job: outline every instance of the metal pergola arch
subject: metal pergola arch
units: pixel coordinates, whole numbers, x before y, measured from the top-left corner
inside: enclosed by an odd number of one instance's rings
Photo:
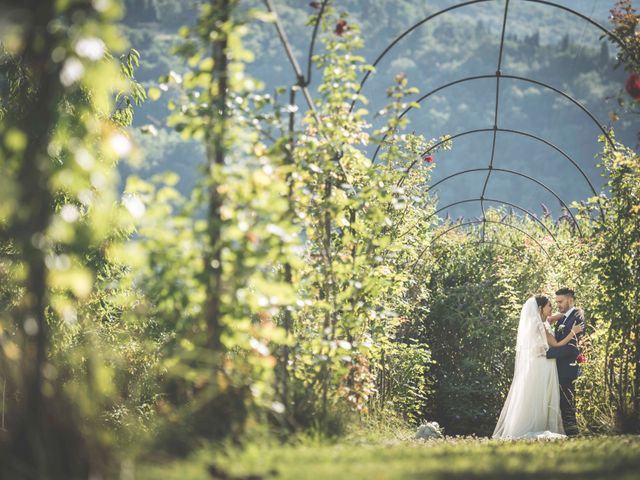
[[[504,200],[485,198],[484,201],[493,202],[519,210],[525,214],[531,219],[543,227],[543,228],[552,238],[555,242],[556,239],[550,229],[532,212],[516,204]],[[423,221],[428,221],[434,216],[451,207],[461,204],[481,201],[479,200],[481,199],[473,198],[453,202],[439,208],[425,218]],[[416,224],[397,236],[400,238],[404,236],[410,232]]]
[[[495,128],[483,128],[464,131],[447,137],[447,139],[437,142],[422,153],[422,156],[426,155],[434,149],[441,145],[457,138],[471,134],[483,132],[491,132],[495,130],[499,132],[511,133],[531,138],[545,144],[559,153],[571,163],[576,168],[587,183],[590,189],[594,195],[597,195],[594,187],[588,177],[579,165],[565,152],[554,144],[534,134],[520,130],[515,129]],[[409,165],[405,173],[408,173],[418,161],[417,159]]]
[[[483,198],[485,202],[494,202],[514,208],[522,212],[535,222],[537,222],[551,237],[556,242],[556,238],[549,228],[532,212],[518,205],[505,200],[487,198]],[[433,213],[426,217],[425,221],[428,220],[439,213],[451,207],[462,204],[469,203],[478,202],[481,200],[477,198],[471,198],[450,203],[437,209]]]
[[[450,175],[440,180],[427,188],[427,192],[434,188],[438,185],[456,176],[477,171],[487,171],[492,170],[498,172],[506,173],[518,176],[526,179],[539,185],[553,195],[561,204],[570,216],[580,235],[582,238],[582,232],[576,218],[575,217],[565,202],[561,199],[557,193],[542,182],[520,172],[512,170],[493,167],[491,168],[486,167],[482,168],[477,168],[460,171]]]
[[[560,153],[577,168],[580,173],[587,182],[592,193],[596,195],[595,189],[585,173],[573,159],[561,149],[550,142],[536,135],[530,133],[512,129],[503,129],[498,126],[500,83],[501,78],[507,78],[532,83],[559,94],[582,110],[600,130],[615,150],[615,145],[608,133],[587,108],[567,93],[557,88],[540,81],[520,76],[503,74],[501,70],[507,19],[510,1],[505,0],[505,4],[496,72],[492,75],[478,75],[456,80],[432,90],[418,99],[416,103],[420,103],[432,95],[448,87],[468,81],[496,78],[494,122],[493,128],[478,129],[470,130],[456,134],[456,137],[479,132],[492,132],[493,136],[491,156],[481,195],[475,200],[480,202],[482,213],[482,220],[486,219],[484,206],[486,189],[492,172],[498,169],[493,168],[497,131],[508,131],[530,137],[545,144]],[[449,7],[426,17],[415,24],[393,40],[374,61],[373,66],[377,66],[390,50],[413,30],[442,14],[459,8],[492,0],[473,0]],[[538,0],[522,0],[532,3],[537,3],[560,8],[581,18],[586,20],[617,41],[619,45],[624,46],[614,34],[599,24],[572,9],[551,2]],[[424,151],[421,156],[425,155],[438,146],[455,138],[449,137]],[[363,77],[358,91],[360,92],[372,72],[368,71]],[[571,216],[576,227],[578,224],[572,212],[562,200],[561,202]],[[404,117],[414,106],[410,106],[400,114],[398,118]],[[485,240],[485,222],[482,222],[482,240]],[[406,171],[407,174],[419,160],[415,160]],[[374,162],[382,144],[376,150],[373,157]],[[548,189],[542,182],[535,181]],[[526,178],[536,181],[532,178],[522,174]],[[554,193],[555,197],[560,200],[558,195]],[[356,104],[355,99],[351,108]],[[453,178],[454,174],[447,178]],[[512,172],[518,174],[521,172]]]
[[[615,146],[608,133],[597,120],[593,114],[583,105],[575,99],[566,93],[554,87],[543,82],[523,77],[513,75],[503,74],[498,70],[494,75],[480,75],[472,76],[450,82],[437,88],[432,90],[415,101],[417,103],[421,103],[429,97],[440,91],[445,89],[451,86],[469,81],[484,79],[499,78],[497,77],[519,80],[535,84],[555,92],[562,96],[578,107],[590,117],[590,118],[601,131],[611,145]],[[398,119],[402,118],[415,107],[410,106],[399,115]],[[492,131],[495,129],[500,130],[495,124],[494,128],[475,130],[476,131]],[[381,147],[379,145],[374,153],[374,161]],[[549,143],[532,134],[532,137],[543,141],[548,144]],[[382,138],[382,143],[386,139],[387,135]],[[572,161],[576,167],[578,166]]]
[[[538,241],[525,232],[510,224],[488,220],[485,215],[484,202],[494,201],[505,204],[509,203],[485,197],[487,185],[493,171],[514,174],[529,180],[543,187],[557,199],[570,216],[580,235],[582,235],[579,224],[567,204],[552,190],[542,182],[523,173],[493,167],[497,131],[522,135],[539,141],[558,152],[573,164],[587,182],[591,191],[595,195],[595,189],[587,176],[575,161],[561,149],[545,139],[531,133],[513,129],[498,127],[500,83],[501,77],[532,83],[557,93],[565,98],[585,112],[601,131],[614,150],[616,146],[606,130],[586,107],[562,90],[534,79],[514,75],[502,74],[501,68],[507,19],[510,0],[504,0],[505,5],[502,26],[498,62],[495,74],[469,77],[451,82],[432,91],[420,98],[419,103],[444,88],[467,81],[492,78],[496,79],[494,122],[493,128],[477,129],[459,133],[454,137],[449,137],[446,141],[472,133],[485,132],[493,132],[491,159],[488,167],[463,170],[448,176],[427,188],[426,192],[447,180],[461,174],[480,171],[487,171],[481,195],[474,199],[468,199],[463,202],[479,201],[482,212],[482,220],[458,224],[435,237],[432,242],[450,231],[465,225],[482,223],[482,242],[498,243],[485,239],[485,227],[487,223],[497,223],[513,228],[530,237],[548,255],[548,253]],[[295,88],[302,89],[308,105],[315,113],[315,106],[307,88],[311,80],[311,64],[318,28],[328,0],[323,0],[319,7],[319,12],[315,21],[309,49],[306,78],[294,57],[283,28],[276,16],[276,28],[296,76],[296,82],[291,91],[290,102],[295,103]],[[392,41],[378,56],[372,65],[377,66],[390,50],[411,32],[438,16],[456,9],[468,6],[498,0],[470,0],[444,9],[428,16],[408,28]],[[563,10],[588,22],[600,30],[624,49],[625,45],[617,36],[603,26],[582,14],[568,7],[544,0],[519,0],[519,1],[543,5]],[[360,92],[373,71],[367,71],[360,82],[358,92]],[[276,13],[271,0],[263,0],[269,11]],[[412,107],[408,107],[399,117],[405,116]],[[454,205],[438,208],[438,213]],[[428,148],[427,153],[443,142]],[[527,211],[528,216],[538,219],[534,215]],[[373,161],[378,153],[379,145],[374,154]],[[293,131],[293,121],[290,121],[290,130]],[[352,110],[357,100],[350,105]],[[523,208],[510,205],[523,211]],[[413,168],[414,162],[407,171]]]
[[[470,6],[476,4],[497,1],[495,0],[472,0],[451,6],[432,14],[417,22],[403,32],[392,41],[387,46],[378,56],[371,65],[375,68],[391,49],[392,49],[404,38],[416,29],[431,20],[441,15],[460,8]],[[588,22],[603,32],[607,36],[615,40],[624,49],[624,43],[615,34],[588,17],[568,7],[544,0],[520,0],[520,1],[545,5],[567,11],[571,14],[575,15]],[[360,92],[373,71],[367,71],[361,80],[358,92]],[[352,104],[352,109],[356,102],[355,100]],[[324,1],[323,6],[327,3]]]
[[[458,223],[445,229],[444,231],[440,232],[432,238],[430,243],[421,251],[413,265],[413,270],[422,257],[433,243],[448,233],[459,228],[470,225],[476,225],[480,224],[484,227],[487,223],[505,226],[515,230],[521,233],[533,241],[550,260],[553,260],[549,253],[537,239],[527,232],[514,225],[504,222],[483,218],[481,219]],[[479,243],[484,243],[487,241],[484,237]]]
[[[500,246],[511,250],[524,260],[527,258],[526,252],[512,245],[489,239],[485,239],[484,241],[480,240],[476,240],[467,242],[461,245],[484,245],[491,244]]]

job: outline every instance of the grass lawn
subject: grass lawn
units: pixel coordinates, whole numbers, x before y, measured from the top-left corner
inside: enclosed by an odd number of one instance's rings
[[[451,437],[441,440],[413,440],[408,432],[404,437],[376,441],[368,439],[348,439],[342,442],[290,445],[263,447],[256,443],[242,451],[232,450],[224,454],[203,448],[187,460],[147,463],[138,466],[135,479],[144,480],[190,480],[220,478],[235,479],[350,479],[519,479],[640,479],[640,436],[600,436],[551,441],[496,441],[483,438]],[[212,464],[217,474],[211,475],[208,470]]]

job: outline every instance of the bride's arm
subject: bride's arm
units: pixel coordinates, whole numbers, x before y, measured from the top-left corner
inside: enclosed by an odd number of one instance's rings
[[[561,313],[557,313],[548,317],[547,316],[547,321],[551,322],[549,323],[554,323],[557,321],[558,321],[563,318],[564,315]]]
[[[583,327],[582,324],[576,324],[572,329],[570,334],[569,334],[563,339],[561,341],[557,341],[553,335],[548,332],[546,332],[548,344],[552,347],[558,347],[563,346],[570,342],[573,338],[577,338],[576,334],[582,331]]]

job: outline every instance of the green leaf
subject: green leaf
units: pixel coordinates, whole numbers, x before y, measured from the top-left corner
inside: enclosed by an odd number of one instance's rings
[[[155,87],[150,87],[148,90],[148,96],[151,100],[156,101],[161,97],[161,91],[159,88]]]
[[[24,132],[20,130],[15,128],[10,128],[5,135],[5,144],[8,148],[17,153],[22,152],[26,148],[27,144],[27,136]]]

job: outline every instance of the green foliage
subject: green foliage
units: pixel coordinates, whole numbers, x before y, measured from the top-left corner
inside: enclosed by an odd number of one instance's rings
[[[326,49],[314,59],[323,73],[317,112],[307,114],[307,128],[299,137],[293,157],[297,167],[294,179],[298,193],[294,200],[298,221],[305,233],[304,264],[293,276],[304,302],[293,327],[297,341],[294,350],[293,379],[298,382],[292,402],[295,425],[308,425],[314,417],[329,431],[326,418],[345,401],[356,411],[366,414],[391,406],[407,418],[416,419],[420,397],[424,395],[424,373],[430,363],[427,345],[402,336],[402,325],[413,313],[425,292],[415,276],[425,271],[430,262],[419,259],[433,209],[431,199],[422,197],[420,190],[428,180],[430,165],[420,159],[420,153],[437,143],[414,135],[400,135],[397,114],[409,105],[406,97],[415,93],[402,78],[389,91],[389,106],[386,110],[387,126],[371,135],[364,119],[365,109],[350,109],[352,100],[367,101],[357,90],[356,78],[369,68],[355,52],[361,45],[358,26],[352,23],[339,35],[334,28],[339,21],[347,22],[346,17],[329,8],[323,19],[321,41]],[[363,154],[360,144],[372,142],[382,142],[379,159],[375,164]],[[449,148],[446,141],[439,149]]]
[[[505,50],[505,72],[541,79],[552,85],[561,85],[601,120],[616,106],[611,99],[624,86],[625,74],[621,69],[613,70],[614,48],[604,40],[598,45],[598,30],[585,29],[583,20],[550,7],[530,3],[510,11]],[[363,90],[371,102],[367,107],[372,113],[386,107],[385,88],[402,71],[423,93],[451,81],[453,73],[459,78],[485,73],[487,65],[494,63],[499,41],[500,7],[491,2],[459,9],[426,23],[398,44],[377,67]],[[509,80],[501,91],[501,110],[512,125],[527,126],[526,131],[545,132],[545,139],[572,152],[573,158],[591,159],[593,155],[593,137],[584,127],[584,113],[538,88],[529,88],[521,82]],[[138,16],[123,29],[124,36],[143,54],[138,75],[147,88],[157,87],[157,77],[171,71],[182,74],[187,70],[183,59],[171,54],[171,48],[182,41],[176,30],[180,24],[194,24],[198,10],[192,2],[163,1],[157,3],[161,18],[157,23],[150,14],[145,20]],[[371,62],[394,37],[428,13],[449,6],[448,0],[433,0],[426,8],[422,0],[368,2],[351,0],[336,4],[361,26],[364,46],[356,53]],[[437,105],[427,102],[422,110],[410,113],[416,132],[428,131],[430,135],[456,132],[486,126],[486,114],[493,111],[493,97],[486,94],[484,82],[467,82],[437,95]],[[154,153],[146,156],[148,161],[160,167],[148,173],[139,172],[144,179],[166,169],[176,171],[182,179],[178,189],[187,196],[196,182],[195,170],[202,157],[201,151],[188,142],[177,148],[164,123],[169,111],[164,106],[173,93],[170,89],[160,102],[147,102],[138,112],[139,124],[152,123],[161,133],[152,139]],[[291,71],[272,24],[254,20],[246,24],[250,33],[243,40],[246,49],[255,53],[255,60],[246,67],[248,74],[264,83],[267,91],[293,82]],[[309,3],[289,0],[275,3],[296,55],[304,68],[309,45],[308,15],[318,13]],[[503,167],[526,172],[531,165],[549,165],[546,147],[531,142],[526,159],[519,153],[528,140],[516,135],[501,135],[499,152]],[[534,185],[498,175],[490,183],[508,198],[519,198],[519,204],[535,210],[542,200],[558,215],[557,204]],[[440,173],[453,172],[454,163],[479,160],[477,148],[481,135],[458,143],[455,152],[443,154]],[[628,143],[634,134],[634,117],[620,113],[620,120],[615,124],[620,139]],[[568,161],[553,162],[555,174],[548,185],[560,188],[555,179],[565,176],[573,178],[574,168]],[[605,2],[589,13],[586,6],[577,8],[606,27],[609,10]],[[561,185],[567,198],[583,198],[585,185],[580,181]],[[476,175],[462,175],[454,180],[461,190],[475,188]],[[587,160],[582,167],[599,189],[595,163]],[[263,2],[252,0],[240,3],[240,8],[264,10]],[[456,201],[452,188],[441,188],[442,201]],[[456,208],[468,215],[475,215],[476,204],[464,204]],[[540,46],[530,45],[539,25]],[[611,60],[601,55],[603,46],[611,51]],[[128,174],[121,163],[120,174]],[[139,5],[150,2],[138,0]]]
[[[140,106],[146,98],[147,94],[143,87],[134,77],[134,70],[139,67],[140,54],[136,49],[132,48],[127,53],[120,56],[120,67],[122,75],[128,82],[128,89],[118,92],[115,99],[116,105],[111,116],[111,120],[115,123],[122,126],[131,126],[133,120],[134,106]]]
[[[434,157],[453,147],[449,136],[429,139],[408,132],[407,108],[418,108],[408,74],[395,74],[374,128],[366,121],[368,102],[357,82],[371,67],[364,62],[359,25],[329,5],[322,20],[314,64],[320,77],[315,107],[298,117],[300,86],[270,94],[246,69],[258,52],[247,48],[254,23],[273,20],[255,10],[241,10],[237,0],[199,2],[196,22],[177,31],[182,40],[173,52],[186,63],[159,62],[154,68],[165,69],[159,83],[146,89],[135,78],[145,59],[138,49],[127,49],[117,26],[118,2],[81,2],[87,14],[76,15],[64,1],[54,10],[42,10],[25,31],[8,39],[2,59],[0,216],[0,370],[7,395],[7,433],[0,436],[2,468],[12,475],[50,473],[67,479],[109,474],[118,462],[152,451],[186,455],[205,441],[246,441],[253,431],[282,438],[296,431],[317,440],[381,421],[413,426],[426,418],[439,421],[448,433],[490,434],[511,379],[518,310],[528,295],[573,286],[591,324],[582,346],[589,359],[578,386],[580,421],[586,431],[638,430],[638,266],[640,196],[638,156],[629,149],[604,147],[603,162],[609,180],[608,191],[582,210],[580,233],[566,212],[559,220],[520,218],[504,209],[486,209],[488,220],[505,221],[517,230],[491,224],[463,231],[435,214],[438,198],[428,193]],[[150,158],[147,162],[132,139],[133,114],[148,97],[171,112],[162,132],[147,124],[140,145]],[[188,172],[194,188],[186,188],[177,171],[165,171],[157,161],[166,145],[182,156],[196,155],[201,163]],[[165,23],[167,11],[190,15],[174,1],[127,1],[129,7],[141,6]],[[126,177],[121,195],[117,194],[118,163],[123,157],[142,174]],[[540,47],[538,34],[526,39],[532,50]],[[378,146],[375,162],[364,152]],[[603,217],[592,216],[594,207],[603,208]]]
[[[589,376],[584,379],[585,386],[598,395],[598,402],[587,408],[598,416],[600,428],[614,426],[620,431],[637,432],[640,427],[640,351],[638,347],[638,336],[640,332],[640,317],[637,310],[640,291],[640,159],[636,152],[618,143],[612,145],[601,138],[603,143],[602,164],[607,176],[608,195],[593,198],[584,213],[603,211],[603,215],[595,220],[593,231],[593,250],[589,258],[590,267],[598,277],[597,294],[593,306],[595,330],[589,354],[593,362]]]
[[[481,232],[450,233],[447,238],[434,246],[431,254],[436,257],[429,287],[432,293],[424,313],[415,319],[420,336],[432,346],[433,356],[437,366],[431,374],[435,392],[425,403],[427,417],[437,419],[448,434],[469,434],[490,435],[510,384],[515,353],[515,336],[520,308],[524,299],[543,288],[547,264],[537,245],[527,245],[503,227],[487,227],[488,242],[498,238],[506,247],[491,243],[475,244],[469,240]],[[525,228],[535,235],[537,228],[528,221],[519,221],[513,215],[508,222]],[[488,219],[500,219],[506,212],[488,210]]]
[[[614,68],[622,66],[630,74],[626,82],[633,82],[633,76],[637,76],[640,71],[640,37],[637,33],[637,28],[640,23],[640,16],[630,0],[617,0],[612,9],[610,19],[613,24],[613,32],[618,39],[608,38],[617,48],[616,62]],[[637,116],[640,112],[639,108],[640,104],[637,94],[633,93],[635,88],[626,83],[626,94],[621,88],[617,96],[617,103],[622,110]],[[618,113],[612,113],[612,119],[618,120]],[[640,143],[640,131],[635,134]],[[637,79],[634,83],[637,90]]]
[[[218,439],[231,435],[239,438],[249,415],[267,411],[282,412],[272,393],[273,385],[274,349],[288,339],[274,321],[295,302],[295,291],[282,277],[283,262],[296,263],[294,252],[300,242],[287,217],[287,177],[292,170],[286,165],[280,143],[266,145],[252,126],[261,106],[259,96],[253,93],[260,84],[242,73],[252,55],[242,47],[242,36],[246,33],[245,20],[235,9],[235,1],[217,5],[202,5],[197,25],[179,30],[184,40],[176,52],[187,59],[190,69],[181,76],[173,72],[163,77],[162,89],[176,91],[169,123],[185,141],[202,142],[206,154],[205,163],[197,169],[201,180],[186,198],[175,188],[180,178],[173,172],[155,175],[149,183],[133,176],[128,179],[124,194],[142,210],[136,226],[137,238],[116,254],[135,265],[134,283],[142,289],[148,302],[141,315],[152,317],[162,339],[161,369],[155,373],[160,384],[155,445],[176,452],[185,452],[201,438]],[[152,98],[160,98],[161,89],[148,92]],[[246,117],[249,107],[255,107],[251,118]]]
[[[121,52],[125,47],[114,23],[120,12],[118,2],[103,2],[94,6],[89,2],[44,7],[20,24],[6,41],[2,57],[4,69],[2,116],[0,122],[3,140],[0,160],[3,168],[0,217],[2,253],[2,297],[0,325],[0,368],[3,378],[3,395],[7,400],[3,413],[7,435],[2,435],[2,471],[13,478],[43,476],[78,478],[108,471],[119,447],[113,429],[105,429],[105,417],[119,408],[139,404],[142,396],[131,387],[131,380],[150,364],[134,339],[141,326],[122,323],[122,316],[136,292],[114,287],[127,272],[121,265],[110,263],[103,255],[105,247],[124,241],[130,232],[125,208],[118,203],[114,187],[117,178],[114,166],[121,157],[134,153],[124,128],[131,123],[132,102],[139,104],[145,96],[134,76],[138,52],[132,51],[116,62],[110,52]],[[114,106],[113,97],[126,98],[124,102]],[[82,16],[72,10],[82,8]]]

